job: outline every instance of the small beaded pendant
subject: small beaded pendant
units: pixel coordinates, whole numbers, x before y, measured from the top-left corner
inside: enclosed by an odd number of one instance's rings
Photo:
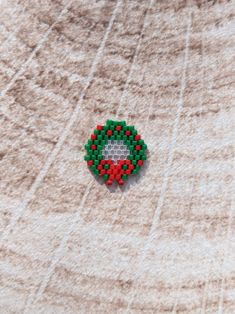
[[[96,128],[85,146],[87,154],[84,158],[92,172],[95,174],[103,177],[107,185],[112,185],[115,180],[119,185],[123,185],[128,178],[129,175],[138,173],[147,158],[147,146],[144,141],[133,126],[127,126],[125,121],[117,121],[107,120],[105,125],[97,125]]]

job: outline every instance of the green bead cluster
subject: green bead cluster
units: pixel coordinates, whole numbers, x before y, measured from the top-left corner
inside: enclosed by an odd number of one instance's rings
[[[86,143],[85,148],[87,153],[85,157],[84,157],[93,173],[98,175],[102,175],[104,179],[110,181],[113,176],[112,171],[116,172],[115,173],[115,178],[119,178],[119,174],[116,174],[117,171],[111,170],[115,167],[111,167],[112,161],[105,161],[102,152],[104,147],[109,140],[123,141],[130,151],[130,155],[126,158],[129,162],[127,164],[119,162],[121,164],[120,173],[122,174],[120,182],[127,179],[129,174],[137,174],[147,157],[146,150],[147,152],[147,146],[144,141],[140,136],[134,126],[128,126],[125,121],[117,121],[107,120],[105,126],[98,125],[91,136]],[[131,168],[129,168],[128,164],[132,164]]]

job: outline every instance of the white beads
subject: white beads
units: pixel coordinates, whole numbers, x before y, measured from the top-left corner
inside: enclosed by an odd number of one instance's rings
[[[120,160],[126,160],[127,158],[130,154],[130,152],[127,146],[128,145],[125,145],[123,140],[108,140],[107,144],[104,147],[102,151],[102,154],[105,160],[113,160],[115,164],[116,162]]]

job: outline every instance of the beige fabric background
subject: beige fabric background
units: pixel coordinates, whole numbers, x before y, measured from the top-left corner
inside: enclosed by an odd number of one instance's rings
[[[235,3],[231,1],[152,1],[119,0],[115,1],[75,0],[0,0],[0,253],[0,313],[235,313],[235,248],[234,167],[234,93]],[[149,163],[145,169],[123,189],[109,189],[97,182],[89,172],[83,160],[84,152],[83,145],[97,123],[104,123],[107,118],[127,119],[128,123],[136,125],[149,147]]]

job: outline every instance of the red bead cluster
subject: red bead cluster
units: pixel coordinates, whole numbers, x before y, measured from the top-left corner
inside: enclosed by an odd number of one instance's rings
[[[115,164],[112,160],[101,160],[101,161],[97,168],[99,170],[99,174],[102,176],[106,174],[109,176],[108,180],[106,181],[107,185],[112,185],[113,181],[117,181],[119,185],[123,185],[124,183],[123,177],[127,178],[127,176],[131,174],[131,173],[134,168],[134,166],[132,165],[130,160],[122,160],[117,162],[119,163]],[[105,165],[108,165],[109,167],[110,168],[106,169]],[[123,165],[127,165],[126,166],[124,169]]]

